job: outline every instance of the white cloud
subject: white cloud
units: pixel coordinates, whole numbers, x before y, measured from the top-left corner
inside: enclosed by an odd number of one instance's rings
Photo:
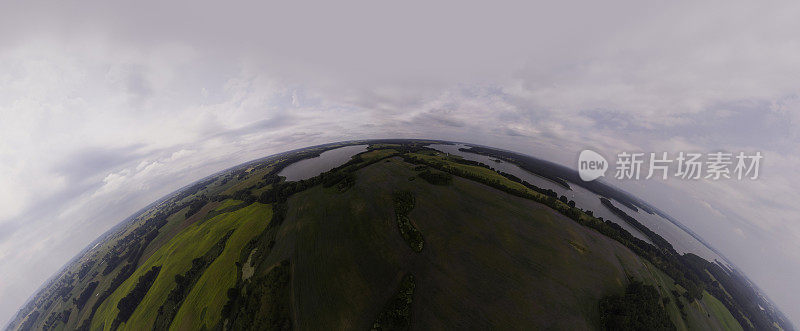
[[[728,255],[797,321],[800,317],[793,278],[800,277],[800,225],[797,221],[798,148],[800,45],[796,40],[798,3],[685,2],[543,3],[360,3],[319,4],[314,12],[294,3],[252,5],[168,4],[141,2],[134,6],[99,1],[78,6],[66,1],[59,6],[0,3],[0,298],[0,321],[5,320],[42,281],[99,234],[153,200],[212,172],[267,154],[334,140],[396,136],[463,140],[535,154],[570,166],[580,149],[590,148],[611,153],[626,150],[662,151],[759,150],[766,154],[760,180],[752,182],[669,182],[622,186],[676,215]],[[765,258],[753,248],[760,247],[772,258]]]

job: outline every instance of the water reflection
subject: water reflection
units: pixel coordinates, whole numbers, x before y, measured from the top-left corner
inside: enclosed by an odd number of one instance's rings
[[[302,160],[294,163],[284,168],[278,175],[286,177],[286,181],[297,181],[310,178],[318,175],[323,172],[330,170],[349,161],[351,157],[359,153],[366,151],[368,145],[355,145],[353,146],[347,146],[326,151],[322,153],[317,157]]]
[[[433,144],[428,147],[447,153],[460,156],[465,159],[484,163],[497,170],[514,175],[525,181],[542,188],[549,189],[574,201],[579,208],[593,212],[594,216],[615,222],[639,239],[652,243],[645,235],[617,216],[601,203],[598,195],[574,183],[570,183],[571,191],[550,180],[527,171],[513,164],[505,162],[496,162],[496,159],[487,156],[459,151],[458,149],[469,147],[462,144],[451,145],[441,144]],[[663,237],[672,244],[676,251],[683,253],[690,252],[707,259],[711,261],[716,260],[723,261],[725,260],[689,234],[668,220],[658,215],[652,215],[640,209],[638,212],[627,208],[615,200],[610,199],[615,205],[659,235]]]

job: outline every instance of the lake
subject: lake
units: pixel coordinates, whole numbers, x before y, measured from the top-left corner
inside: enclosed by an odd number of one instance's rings
[[[347,162],[355,155],[367,150],[367,145],[355,145],[353,146],[347,146],[326,151],[322,153],[317,157],[302,160],[291,164],[278,173],[278,176],[282,176],[286,177],[286,181],[297,181],[311,178],[318,175],[323,172],[330,170]]]

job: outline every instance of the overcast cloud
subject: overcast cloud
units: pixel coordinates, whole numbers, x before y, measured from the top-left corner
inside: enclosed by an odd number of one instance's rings
[[[800,326],[800,214],[797,170],[800,165],[800,38],[800,9],[797,2],[653,2],[631,1],[543,4],[400,1],[295,2],[257,5],[234,1],[222,7],[194,1],[76,2],[11,1],[0,3],[0,326],[5,323],[41,283],[95,238],[143,206],[176,189],[222,169],[269,154],[320,143],[351,139],[397,137],[444,139],[477,143],[523,152],[572,166],[579,151],[587,146],[612,156],[621,151],[761,151],[765,156],[758,181],[663,181],[614,182],[686,223],[745,272]]]

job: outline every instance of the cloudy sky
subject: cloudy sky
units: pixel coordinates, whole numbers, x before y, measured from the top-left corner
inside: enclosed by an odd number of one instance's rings
[[[311,3],[252,4],[234,1],[222,7],[195,1],[145,1],[11,2],[0,3],[0,326],[4,324],[42,282],[99,235],[148,203],[201,177],[257,157],[314,144],[350,139],[396,137],[449,139],[511,149],[572,166],[580,149],[589,147],[611,156],[621,151],[760,151],[764,156],[758,181],[628,181],[615,183],[676,217],[721,251],[762,288],[796,324],[800,324],[800,213],[798,179],[800,136],[800,9],[797,2],[751,2],[643,1],[530,3],[494,2],[474,5],[463,1],[354,1]]]

